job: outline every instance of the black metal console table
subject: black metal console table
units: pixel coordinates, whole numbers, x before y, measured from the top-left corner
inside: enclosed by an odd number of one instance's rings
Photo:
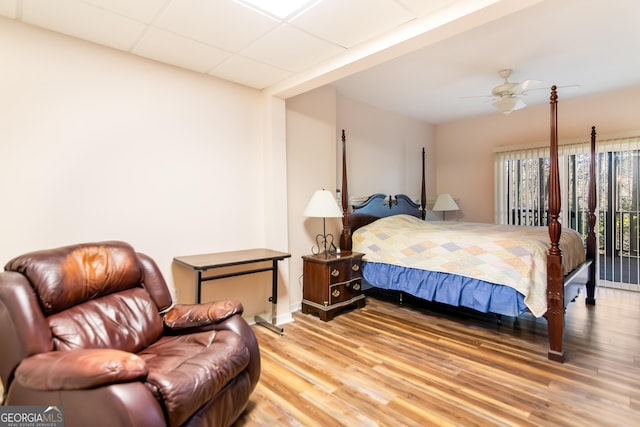
[[[196,303],[201,303],[201,294],[202,282],[268,271],[272,271],[272,291],[269,300],[271,304],[271,320],[265,319],[261,316],[255,316],[256,323],[266,327],[271,330],[282,335],[285,331],[277,325],[277,303],[278,279],[277,262],[292,256],[288,253],[261,248],[235,251],[175,257],[174,262],[196,271],[195,291]],[[267,267],[203,277],[203,272],[219,268],[257,263],[271,261],[271,266]]]

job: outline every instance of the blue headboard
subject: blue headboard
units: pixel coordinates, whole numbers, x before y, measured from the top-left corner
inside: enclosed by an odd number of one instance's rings
[[[378,193],[371,196],[363,203],[352,206],[352,211],[349,215],[349,220],[351,231],[352,232],[359,228],[380,218],[401,214],[408,214],[423,219],[425,218],[425,213],[419,204],[415,203],[407,196],[403,194],[399,194],[394,196]]]

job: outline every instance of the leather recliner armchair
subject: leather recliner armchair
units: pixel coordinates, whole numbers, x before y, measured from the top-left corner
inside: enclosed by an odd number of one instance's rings
[[[238,301],[220,301],[202,304],[173,304],[170,292],[155,262],[148,256],[138,253],[127,243],[112,241],[82,244],[29,253],[9,261],[0,276],[0,376],[5,388],[4,405],[41,405],[62,407],[65,426],[226,426],[232,424],[244,410],[260,376],[260,357],[258,345],[253,331],[241,316],[243,308]]]

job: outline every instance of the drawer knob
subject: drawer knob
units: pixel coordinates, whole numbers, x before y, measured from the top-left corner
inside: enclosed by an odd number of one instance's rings
[[[361,289],[359,288],[361,288],[360,283],[356,282],[355,284],[354,282],[353,289],[357,291]]]
[[[331,272],[331,276],[336,277],[340,276],[339,275],[339,270],[337,269],[333,269]]]
[[[353,265],[352,266],[352,270],[355,272],[359,271],[360,267],[359,264],[355,264]]]
[[[337,289],[336,289],[332,292],[332,296],[336,298],[340,296],[340,291]]]

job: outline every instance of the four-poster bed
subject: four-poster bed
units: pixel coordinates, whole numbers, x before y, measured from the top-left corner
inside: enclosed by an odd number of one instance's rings
[[[582,284],[587,286],[586,304],[595,304],[595,258],[596,254],[595,221],[595,126],[591,132],[591,155],[589,171],[588,232],[585,245],[579,235],[569,228],[563,231],[559,219],[561,201],[558,161],[557,114],[557,91],[553,85],[550,100],[550,164],[548,212],[549,218],[548,228],[441,222],[431,224],[425,220],[426,200],[424,154],[423,149],[421,203],[417,204],[405,195],[387,196],[377,193],[349,211],[346,162],[346,140],[344,130],[342,134],[343,148],[342,189],[343,229],[340,241],[342,251],[354,250],[365,253],[362,271],[365,280],[377,287],[409,293],[419,298],[472,308],[479,311],[516,316],[525,311],[547,318],[549,341],[548,359],[564,362],[563,336],[565,307],[577,296]],[[452,252],[456,258],[448,258]]]

